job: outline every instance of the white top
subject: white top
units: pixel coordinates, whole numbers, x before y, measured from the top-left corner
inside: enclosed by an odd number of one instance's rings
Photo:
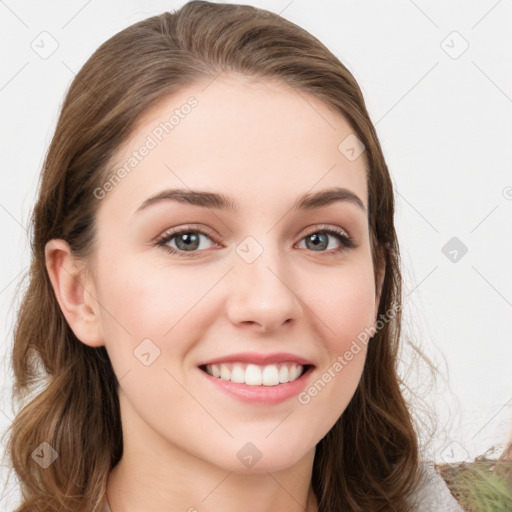
[[[464,512],[464,510],[458,503],[451,493],[442,477],[431,464],[425,464],[424,485],[415,496],[413,502],[415,505],[414,512]]]
[[[443,479],[431,464],[426,465],[424,479],[425,484],[415,496],[413,502],[415,506],[414,511],[417,512],[464,512],[464,510],[458,503],[451,493]],[[104,512],[112,512],[105,497]]]

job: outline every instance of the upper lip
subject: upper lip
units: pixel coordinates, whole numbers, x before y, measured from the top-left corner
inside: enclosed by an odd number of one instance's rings
[[[258,365],[262,365],[287,362],[293,362],[304,366],[307,365],[313,366],[313,363],[303,357],[290,353],[281,352],[281,353],[268,354],[252,353],[237,353],[219,357],[202,362],[198,366],[217,364],[229,362],[237,362],[250,363]]]

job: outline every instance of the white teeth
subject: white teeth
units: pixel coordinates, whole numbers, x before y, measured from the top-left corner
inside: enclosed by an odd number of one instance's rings
[[[220,371],[220,378],[224,380],[230,380],[231,374],[231,373],[225,364],[221,364]]]
[[[279,384],[279,373],[276,365],[269,365],[264,367],[262,377],[262,381],[263,385],[268,386],[273,386]]]
[[[279,373],[279,381],[280,383],[284,383],[289,382],[289,373],[288,369],[286,365],[284,365],[280,368]]]
[[[292,381],[296,380],[299,375],[300,371],[298,367],[297,366],[293,366],[290,368],[289,375],[289,380]]]
[[[224,380],[229,380],[236,383],[244,383],[251,386],[273,386],[293,381],[300,377],[303,372],[303,366],[295,363],[283,363],[260,366],[255,364],[235,363],[224,363],[218,364],[206,365],[206,372],[214,377],[220,378]]]
[[[261,370],[259,366],[253,364],[249,364],[246,369],[245,374],[245,383],[248,385],[262,385],[262,374]]]
[[[240,383],[244,383],[245,381],[245,373],[243,367],[239,364],[234,364],[231,373],[231,379],[229,379],[233,382]]]

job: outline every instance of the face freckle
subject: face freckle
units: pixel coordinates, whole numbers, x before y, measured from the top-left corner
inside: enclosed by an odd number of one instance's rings
[[[94,286],[101,309],[103,339],[118,378],[123,421],[130,421],[135,431],[171,451],[190,454],[230,470],[240,471],[239,450],[250,440],[262,454],[259,471],[271,471],[290,466],[309,453],[342,414],[356,389],[364,366],[366,347],[363,343],[356,352],[353,345],[359,334],[375,324],[376,296],[368,229],[365,154],[351,160],[338,147],[354,131],[345,119],[316,98],[298,93],[282,84],[228,77],[219,78],[204,90],[204,84],[193,85],[166,99],[145,115],[115,159],[119,167],[153,135],[155,129],[193,96],[197,104],[139,160],[135,167],[102,198],[97,216],[97,246],[94,258]],[[284,365],[273,360],[267,364],[262,356],[286,354],[302,358],[309,369],[292,395],[283,399],[244,399],[218,387],[201,364],[242,353],[260,356],[259,365],[270,375]],[[330,190],[307,207],[295,208],[300,197],[306,206],[312,195]],[[182,233],[159,245],[155,241],[173,230]],[[281,385],[265,386],[279,396]],[[221,203],[226,197],[236,208]],[[250,372],[247,360],[240,370]],[[231,361],[223,371],[234,371]]]

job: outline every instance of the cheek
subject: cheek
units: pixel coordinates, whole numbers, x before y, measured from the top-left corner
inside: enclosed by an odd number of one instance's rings
[[[352,266],[310,281],[315,285],[308,285],[305,292],[308,304],[313,309],[319,320],[330,350],[341,351],[354,338],[361,332],[373,326],[375,321],[375,290],[372,265],[361,262],[361,264]]]
[[[99,296],[105,306],[128,331],[145,335],[152,333],[162,336],[192,307],[211,286],[207,274],[200,270],[178,266],[172,271],[163,265],[153,266],[143,263],[142,258],[130,260],[128,258],[124,261],[119,261],[114,268],[104,268],[103,276],[99,278],[100,286]],[[108,315],[103,318],[106,323],[111,323],[113,319]]]
[[[191,266],[178,266],[174,269],[161,265],[142,264],[143,258],[128,258],[116,260],[116,265],[104,265],[98,276],[100,284],[97,294],[101,304],[102,327],[107,351],[120,385],[131,404],[145,417],[152,417],[155,410],[160,411],[162,423],[171,422],[171,412],[162,410],[162,405],[170,401],[178,407],[183,403],[190,408],[186,391],[177,384],[173,376],[182,383],[184,375],[180,366],[193,344],[194,334],[197,329],[197,315],[203,305],[201,299],[212,286],[213,278],[218,278]]]
[[[321,339],[326,350],[326,357],[322,359],[320,368],[318,368],[316,377],[299,397],[299,402],[312,412],[309,420],[314,423],[317,429],[327,431],[338,419],[346,408],[356,390],[364,368],[368,342],[371,334],[371,329],[375,324],[375,291],[372,265],[361,261],[361,265],[354,265],[337,273],[324,280],[315,280],[315,286],[311,288],[308,294],[311,299],[312,308],[318,320],[317,331],[323,334]],[[323,282],[324,286],[318,286]]]
[[[134,352],[142,341],[149,338],[156,345],[163,355],[177,356],[186,350],[185,342],[180,343],[180,339],[187,340],[183,334],[190,326],[202,305],[201,300],[214,283],[213,278],[219,278],[191,266],[178,266],[173,270],[161,265],[155,266],[141,263],[143,258],[116,259],[116,265],[104,265],[98,275],[98,299],[101,305],[101,319],[105,343],[115,366],[115,360],[131,363]]]

